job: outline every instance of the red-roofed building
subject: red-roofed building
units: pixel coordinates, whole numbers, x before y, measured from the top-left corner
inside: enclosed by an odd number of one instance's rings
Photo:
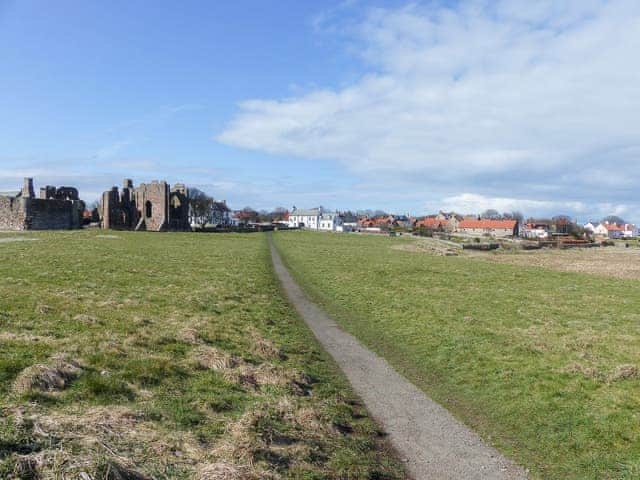
[[[424,228],[428,230],[443,231],[447,230],[449,225],[449,221],[445,219],[440,219],[436,217],[426,217],[416,222],[416,228]]]
[[[624,238],[631,238],[638,235],[638,228],[631,224],[619,225],[612,223],[605,222],[589,229],[595,237],[602,239],[603,238],[615,239]],[[588,228],[585,225],[585,230]],[[586,224],[589,225],[593,224]]]
[[[479,220],[465,220],[461,221],[458,227],[458,231],[472,235],[487,235],[499,238],[510,237],[514,237],[518,235],[519,227],[519,222],[515,220],[499,220],[481,219]]]
[[[550,226],[549,224],[544,222],[528,221],[522,228],[521,234],[524,238],[541,239],[545,239],[549,238]]]

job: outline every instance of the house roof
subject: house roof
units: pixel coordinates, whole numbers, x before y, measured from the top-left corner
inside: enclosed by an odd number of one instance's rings
[[[449,221],[447,220],[439,219],[432,217],[427,217],[419,221],[415,224],[420,227],[431,228],[435,228],[444,227],[448,225]]]
[[[608,232],[609,231],[624,231],[624,227],[620,226],[616,224],[606,224],[604,225]]]
[[[320,208],[306,209],[299,209],[295,208],[290,214],[290,215],[299,216],[317,216],[321,214],[322,212]]]
[[[249,219],[254,218],[257,214],[257,212],[250,211],[246,211],[240,210],[242,211],[237,211],[233,213],[232,217],[239,219]]]
[[[514,220],[493,220],[485,219],[483,220],[464,220],[459,224],[459,228],[464,229],[464,228],[475,229],[508,229],[513,230],[516,226],[518,222]]]

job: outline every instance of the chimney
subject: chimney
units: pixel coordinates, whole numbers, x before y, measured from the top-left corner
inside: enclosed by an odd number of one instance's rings
[[[33,183],[33,179],[31,178],[24,178],[24,182],[22,190],[21,195],[24,198],[34,198],[35,196]]]

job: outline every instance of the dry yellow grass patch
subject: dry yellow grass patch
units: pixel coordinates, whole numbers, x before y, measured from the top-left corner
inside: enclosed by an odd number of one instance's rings
[[[559,373],[580,374],[586,377],[594,379],[602,379],[602,374],[596,367],[587,366],[577,362],[574,362],[558,370]]]
[[[275,479],[280,478],[276,475],[262,470],[258,470],[251,466],[247,465],[238,465],[228,462],[224,461],[205,465],[200,468],[196,474],[194,480],[250,480]]]
[[[177,339],[185,343],[193,345],[200,343],[200,335],[196,329],[190,328],[186,328],[178,332]]]
[[[86,324],[93,324],[99,321],[98,320],[95,316],[93,316],[86,314],[78,314],[80,315],[76,315],[73,319],[78,322],[80,322]]]
[[[32,342],[51,342],[56,340],[55,337],[49,336],[35,335],[24,333],[0,332],[0,341],[9,341]]]
[[[224,372],[229,370],[234,369],[243,363],[242,359],[241,359],[221,350],[211,347],[202,345],[193,350],[192,355],[197,364],[202,368],[212,370],[220,371]]]
[[[82,367],[77,363],[62,356],[52,358],[49,363],[32,365],[21,372],[15,380],[13,387],[15,393],[22,394],[32,390],[36,390],[48,392],[64,389],[76,378],[82,373]]]
[[[252,353],[261,358],[271,360],[284,359],[284,355],[280,349],[271,341],[262,336],[255,330],[250,332],[252,343]]]
[[[193,471],[200,465],[213,460],[208,449],[198,441],[192,433],[177,431],[164,431],[143,416],[123,406],[109,406],[56,414],[35,414],[27,418],[24,411],[14,412],[14,424],[31,425],[34,438],[47,439],[51,447],[37,453],[20,457],[16,463],[21,468],[31,467],[38,476],[33,478],[128,479],[149,479],[138,466],[146,463],[150,457],[154,458],[156,466],[167,468],[179,467]]]
[[[611,381],[623,380],[640,378],[640,371],[636,365],[628,364],[619,365],[610,376]]]
[[[640,248],[633,248],[606,247],[606,248],[573,249],[567,250],[550,250],[546,249],[533,251],[520,252],[516,254],[481,253],[472,256],[496,263],[504,263],[528,267],[533,266],[546,268],[559,271],[599,275],[623,279],[640,279]]]

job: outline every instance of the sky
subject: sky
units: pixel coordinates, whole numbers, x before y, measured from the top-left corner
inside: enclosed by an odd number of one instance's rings
[[[582,222],[612,214],[640,222],[640,196],[637,188],[640,171],[640,4],[637,0],[349,1],[252,0],[182,1],[0,0],[0,190],[18,190],[24,176],[33,176],[37,185],[75,185],[89,203],[126,177],[140,183],[160,178],[197,187],[239,209],[249,205],[258,209],[323,206],[334,209],[375,209],[419,215],[445,210],[476,214],[489,208],[535,216],[567,214]]]

